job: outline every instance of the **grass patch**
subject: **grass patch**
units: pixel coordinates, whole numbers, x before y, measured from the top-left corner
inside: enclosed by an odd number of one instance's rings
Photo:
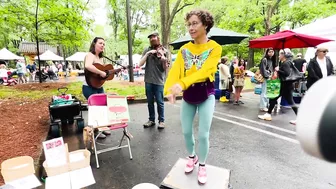
[[[60,87],[64,86],[68,88],[67,94],[72,94],[78,98],[82,101],[87,101],[82,94],[82,82],[73,82],[71,83],[44,83],[40,84],[38,83],[21,85],[13,86],[0,86],[0,99],[28,99],[35,100],[47,98],[51,99],[53,95],[57,95],[60,94],[57,89]],[[105,92],[110,93],[116,93],[125,96],[130,95],[134,95],[136,99],[145,98],[145,90],[144,86],[139,84],[137,85],[124,83],[112,82],[107,82],[104,86]]]
[[[253,89],[254,91],[255,85],[255,84],[251,82],[251,78],[250,77],[246,77],[245,79],[245,83],[243,91],[244,90],[248,90]]]
[[[51,100],[52,96],[60,94],[57,90],[59,86],[60,87],[64,86],[68,88],[67,94],[71,94],[77,97],[83,102],[87,101],[82,94],[82,82],[72,82],[70,83],[44,83],[40,84],[38,83],[21,85],[13,86],[0,86],[0,99],[30,99],[32,100],[45,99],[49,98]],[[105,93],[116,93],[125,96],[130,95],[134,95],[136,99],[141,99],[146,97],[144,83],[112,82],[106,82],[104,85]],[[254,89],[255,84],[251,83],[250,78],[246,76],[244,90]]]
[[[143,85],[131,85],[123,84],[116,82],[106,82],[106,84],[104,84],[104,89],[106,93],[116,93],[119,95],[125,96],[130,95],[134,95],[136,99],[146,98],[145,91],[145,89]],[[68,89],[69,89],[67,93],[72,94],[79,98],[82,101],[86,101],[86,100],[82,94],[82,82],[72,82],[67,85]]]
[[[50,97],[51,99],[52,95],[58,94],[57,93],[57,89],[52,89],[40,91],[38,90],[34,90],[28,91],[30,90],[24,90],[16,89],[12,87],[5,86],[1,86],[0,89],[0,99],[27,99],[36,100],[45,98]]]

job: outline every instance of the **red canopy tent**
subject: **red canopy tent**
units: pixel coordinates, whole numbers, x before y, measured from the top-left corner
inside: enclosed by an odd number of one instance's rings
[[[274,34],[266,36],[252,40],[249,41],[249,47],[252,48],[269,48],[271,47],[275,49],[293,48],[297,48],[314,47],[322,43],[333,41],[334,40],[324,38],[307,35],[293,32],[294,31],[286,30],[284,31],[278,32]]]

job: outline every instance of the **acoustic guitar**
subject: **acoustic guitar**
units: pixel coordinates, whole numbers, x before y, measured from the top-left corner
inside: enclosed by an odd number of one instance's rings
[[[112,80],[114,77],[115,73],[116,73],[122,70],[120,69],[114,69],[113,65],[112,64],[108,64],[104,65],[97,63],[93,63],[93,67],[94,65],[98,70],[103,71],[106,73],[106,77],[103,78],[98,74],[92,72],[87,69],[84,69],[84,71],[85,79],[88,85],[94,88],[101,88],[104,83],[108,80]]]
[[[113,79],[115,74],[119,72],[123,69],[132,69],[132,65],[131,67],[130,65],[126,67],[109,58],[105,56],[102,56],[105,58],[109,60],[115,64],[120,66],[123,68],[114,69],[113,65],[111,64],[104,64],[104,65],[97,63],[93,63],[93,67],[94,65],[98,70],[103,71],[106,73],[106,77],[102,78],[99,74],[93,73],[90,71],[86,69],[84,69],[84,71],[85,79],[88,85],[94,88],[101,88],[105,81]]]

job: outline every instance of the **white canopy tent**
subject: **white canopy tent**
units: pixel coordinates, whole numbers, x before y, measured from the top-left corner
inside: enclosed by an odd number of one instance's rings
[[[64,59],[64,58],[55,54],[49,50],[46,51],[42,54],[40,56],[40,60],[45,61],[51,60],[52,61],[63,61]],[[35,56],[35,60],[39,59],[37,58],[39,57]]]
[[[0,60],[14,60],[19,59],[23,59],[25,58],[16,55],[5,48],[4,48],[0,50]]]
[[[68,61],[84,61],[85,57],[87,54],[87,52],[76,52],[76,53],[65,59]]]
[[[142,56],[139,54],[133,54],[132,57],[133,67],[137,67],[138,66]],[[128,55],[120,55],[120,59],[122,60],[122,65],[126,66],[127,64],[128,66]]]
[[[335,40],[335,41],[331,42],[329,42],[318,45],[318,47],[323,47],[328,48],[329,52],[329,53],[326,55],[330,57],[334,65],[336,65],[336,27],[335,22],[336,24],[336,15],[334,15],[327,18],[318,20],[310,24],[301,27],[294,30],[296,32],[315,36],[322,37]],[[304,58],[308,61],[315,56],[316,49],[314,48],[308,48]]]

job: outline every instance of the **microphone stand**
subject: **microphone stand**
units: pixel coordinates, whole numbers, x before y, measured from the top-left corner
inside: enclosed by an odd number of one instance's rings
[[[113,63],[122,67],[124,68],[122,69],[126,69],[128,68],[124,66],[116,62],[116,61],[109,58],[105,56],[102,56],[107,59]]]

